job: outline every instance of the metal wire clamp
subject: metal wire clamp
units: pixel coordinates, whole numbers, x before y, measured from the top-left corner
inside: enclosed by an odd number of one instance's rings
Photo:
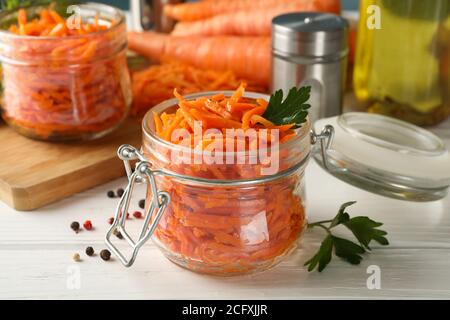
[[[330,125],[326,125],[322,130],[320,134],[316,134],[313,129],[311,132],[311,144],[316,145],[319,141],[320,152],[323,166],[326,170],[330,172],[335,169],[330,165],[327,153],[327,151],[330,147],[333,141],[334,135],[335,134],[334,127]]]
[[[154,171],[151,170],[151,165],[135,147],[125,145],[119,148],[118,155],[120,159],[124,161],[125,168],[129,182],[120,200],[115,213],[114,221],[106,235],[105,240],[108,247],[120,260],[124,266],[129,267],[133,264],[137,256],[139,249],[150,239],[156,228],[165,210],[170,202],[170,195],[164,191],[158,191],[155,179]],[[138,240],[134,241],[125,229],[126,219],[132,194],[136,184],[143,183],[147,184],[147,192],[151,191],[152,199],[151,204],[146,206],[145,219]],[[119,231],[132,249],[131,257],[128,258],[112,243],[111,238]],[[133,173],[130,162],[134,160],[139,160]]]

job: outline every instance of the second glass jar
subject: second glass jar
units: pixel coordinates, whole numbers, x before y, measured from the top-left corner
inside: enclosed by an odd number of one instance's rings
[[[78,13],[85,22],[102,24],[110,27],[106,30],[74,36],[62,37],[17,35],[5,30],[0,31],[0,59],[2,63],[2,83],[3,87],[2,114],[5,121],[20,133],[32,138],[51,141],[86,140],[100,137],[117,128],[127,115],[132,100],[131,88],[126,56],[127,41],[125,19],[122,11],[106,5],[90,3],[77,5]],[[0,16],[0,21],[4,30],[12,24],[17,22],[18,11],[5,11]],[[36,5],[25,10],[31,19],[46,7]]]

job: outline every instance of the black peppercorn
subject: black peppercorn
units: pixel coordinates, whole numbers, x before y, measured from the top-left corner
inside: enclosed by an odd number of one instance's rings
[[[93,248],[89,246],[89,247],[86,248],[86,251],[85,251],[88,256],[93,256],[94,254],[94,250]]]
[[[111,260],[110,259],[111,255],[110,251],[109,251],[105,249],[100,252],[100,257],[105,261]]]
[[[111,190],[107,192],[107,196],[110,198],[114,198],[115,196],[115,195],[114,191]]]
[[[118,197],[122,197],[122,196],[124,193],[124,189],[120,188],[117,190],[117,195]]]
[[[118,238],[122,240],[123,238],[123,236],[116,228],[113,232],[114,235]]]
[[[80,230],[80,226],[79,222],[78,222],[75,221],[71,223],[70,227],[73,231],[78,232]]]
[[[141,199],[138,204],[141,209],[144,209],[145,207],[145,199]]]

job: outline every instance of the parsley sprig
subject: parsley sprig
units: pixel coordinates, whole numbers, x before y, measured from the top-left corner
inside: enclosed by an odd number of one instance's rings
[[[67,7],[71,4],[76,4],[76,1],[72,0],[57,0],[59,1],[51,0],[0,0],[0,10],[13,10],[19,8],[25,8],[33,6],[47,6],[51,4],[53,5],[54,10],[56,10],[59,14],[63,16],[67,16],[67,11],[66,13]]]
[[[311,87],[308,86],[298,88],[294,87],[289,90],[287,97],[283,101],[283,91],[281,90],[276,91],[270,98],[268,106],[263,116],[266,119],[277,125],[295,124],[295,128],[300,127],[302,123],[306,122],[308,114],[308,110],[311,106],[307,103],[310,97]]]
[[[34,4],[38,2],[39,1],[27,0],[1,0],[0,3],[0,8],[3,9],[10,10],[21,7],[26,7]],[[46,1],[49,2],[51,1]]]
[[[308,228],[320,227],[326,231],[327,235],[323,241],[317,253],[312,258],[305,262],[304,266],[308,266],[308,271],[313,271],[317,266],[319,273],[328,265],[332,257],[333,249],[336,256],[337,256],[352,264],[359,264],[363,258],[362,254],[372,249],[368,246],[373,240],[382,245],[388,245],[389,243],[386,236],[388,232],[378,229],[383,223],[374,221],[364,216],[350,217],[346,210],[350,206],[357,202],[346,202],[341,206],[336,216],[331,220],[326,220],[308,224]],[[346,239],[335,236],[331,230],[340,224],[348,228],[353,234],[357,240],[357,243]]]

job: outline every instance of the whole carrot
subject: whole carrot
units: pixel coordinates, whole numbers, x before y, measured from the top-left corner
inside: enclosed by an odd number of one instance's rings
[[[214,1],[203,1],[199,2],[170,5],[166,5],[164,8],[165,15],[176,20],[183,21],[193,21],[200,20],[211,17],[215,15],[230,12],[235,12],[243,10],[254,10],[276,6],[282,4],[288,4],[294,0],[216,0]],[[307,2],[311,0],[301,0]]]
[[[160,61],[166,58],[170,60],[175,60],[192,65],[201,69],[224,70],[231,70],[239,77],[255,81],[255,83],[267,86],[270,78],[271,62],[270,37],[238,37],[228,36],[206,37],[179,37],[151,32],[130,32],[128,38],[129,48],[134,51],[153,60]]]
[[[271,25],[272,19],[279,15],[292,12],[306,11],[326,12],[340,14],[340,0],[313,0],[309,1],[301,0],[294,0],[288,4],[284,3],[273,7],[254,10],[246,10],[235,12],[221,14],[202,20],[190,22],[179,22],[172,33],[172,35],[182,36],[199,35],[211,36],[212,35],[234,35],[257,36],[270,36],[271,32]]]

